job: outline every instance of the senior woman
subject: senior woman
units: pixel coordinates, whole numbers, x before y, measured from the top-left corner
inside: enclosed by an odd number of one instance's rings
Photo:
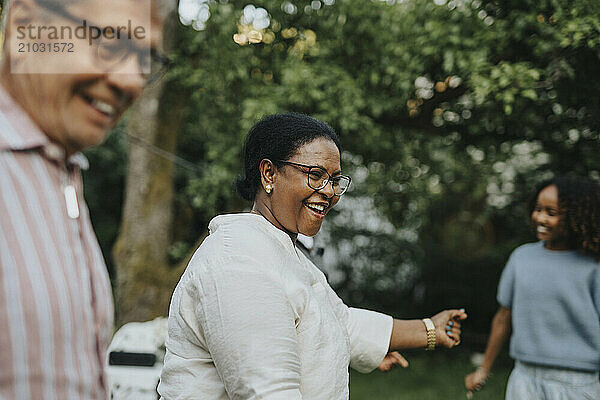
[[[460,342],[460,321],[466,318],[465,310],[446,310],[426,320],[400,320],[372,311],[347,307],[332,290],[321,271],[295,246],[298,233],[311,236],[316,234],[329,210],[335,206],[350,184],[350,178],[342,174],[338,137],[329,125],[306,115],[291,113],[268,116],[257,123],[248,134],[244,150],[244,175],[236,183],[236,189],[246,199],[254,202],[252,212],[217,216],[209,224],[210,234],[195,253],[174,292],[170,307],[165,361],[158,390],[164,399],[192,399],[215,400],[235,399],[328,400],[349,399],[348,365],[361,372],[369,372],[378,366],[390,350],[438,346],[453,347]]]

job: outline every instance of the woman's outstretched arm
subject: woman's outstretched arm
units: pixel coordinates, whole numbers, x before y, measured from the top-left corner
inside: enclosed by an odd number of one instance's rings
[[[404,320],[394,319],[389,348],[390,351],[417,348],[425,348],[428,344],[426,326],[422,320]],[[440,346],[450,348],[460,344],[461,321],[467,318],[466,311],[462,310],[445,310],[435,315],[431,319],[435,327],[436,337],[436,346]]]

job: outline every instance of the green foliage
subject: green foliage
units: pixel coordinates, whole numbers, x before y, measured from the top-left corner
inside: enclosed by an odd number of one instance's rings
[[[177,193],[172,259],[177,259],[204,234],[209,219],[216,214],[249,208],[232,192],[232,181],[241,170],[241,149],[245,133],[259,117],[279,111],[302,111],[329,122],[340,135],[344,149],[344,169],[354,175],[354,186],[327,222],[318,241],[328,248],[324,260],[332,281],[347,302],[408,315],[430,313],[447,306],[464,306],[476,317],[475,330],[486,331],[495,306],[494,294],[498,276],[511,249],[529,239],[523,203],[534,183],[549,173],[573,172],[600,179],[600,99],[600,84],[596,77],[600,60],[600,15],[597,1],[525,1],[433,0],[373,1],[337,0],[311,9],[312,1],[293,1],[297,13],[285,13],[282,0],[266,0],[254,3],[270,12],[270,26],[260,32],[264,41],[253,44],[237,45],[233,35],[253,35],[240,19],[248,0],[210,1],[210,18],[201,32],[182,25],[167,88],[185,101],[176,104],[185,108],[185,120],[179,138],[178,154],[198,165],[198,170],[178,169],[175,182]]]

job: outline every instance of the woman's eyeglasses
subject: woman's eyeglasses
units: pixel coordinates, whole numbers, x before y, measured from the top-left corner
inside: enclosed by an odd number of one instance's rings
[[[276,160],[279,162],[288,165],[295,166],[303,172],[307,174],[308,178],[308,186],[312,189],[317,191],[323,189],[329,183],[331,183],[334,193],[334,195],[339,196],[343,195],[349,187],[352,179],[349,176],[341,175],[332,176],[323,168],[319,166],[312,166],[288,161],[282,160]]]

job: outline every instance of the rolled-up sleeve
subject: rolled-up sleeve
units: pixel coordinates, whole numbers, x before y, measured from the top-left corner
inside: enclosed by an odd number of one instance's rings
[[[375,369],[381,362],[388,352],[393,324],[393,318],[388,315],[373,311],[362,309],[348,307],[326,282],[323,276],[324,285],[328,288],[330,297],[333,301],[339,315],[343,315],[346,322],[346,326],[350,349],[350,367],[362,373],[368,373]]]
[[[350,340],[350,366],[357,371],[364,373],[370,372],[378,366],[388,352],[393,323],[393,317],[373,311],[355,308],[348,308],[348,333]]]
[[[230,399],[296,400],[302,398],[300,391],[300,363],[295,325],[295,315],[280,280],[259,266],[255,267],[247,261],[233,259],[219,262],[218,266],[203,269],[190,280],[181,296],[188,297],[193,308],[192,313],[180,313],[183,322],[197,337],[198,344],[206,350]],[[188,377],[190,388],[197,384],[198,374],[190,371],[184,375],[179,375],[177,383],[183,390],[188,384],[182,378]],[[185,399],[199,399],[203,396],[191,394]],[[194,363],[188,363],[188,367],[193,368]]]

